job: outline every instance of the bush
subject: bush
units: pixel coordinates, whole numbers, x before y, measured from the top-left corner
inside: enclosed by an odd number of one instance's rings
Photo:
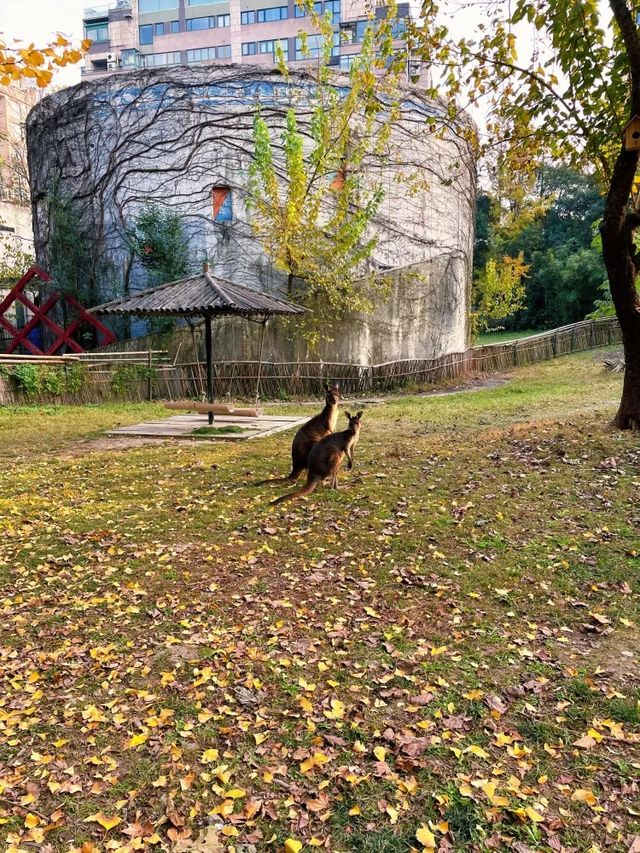
[[[84,386],[86,379],[86,370],[83,364],[73,364],[57,367],[27,363],[2,368],[2,375],[12,380],[18,390],[28,398],[32,398],[44,395],[53,396],[60,396],[65,393],[76,394],[80,392]]]

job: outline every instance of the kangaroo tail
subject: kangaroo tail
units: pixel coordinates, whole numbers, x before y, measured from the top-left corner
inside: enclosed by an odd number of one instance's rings
[[[316,478],[315,479],[309,480],[304,487],[294,492],[289,493],[270,502],[272,506],[289,500],[295,499],[304,495],[312,493],[322,480]]]
[[[252,484],[252,485],[257,486],[261,486],[267,484],[276,484],[295,481],[300,475],[305,468],[301,468],[299,469],[293,469],[290,474],[284,477],[276,478],[270,478],[259,481]]]

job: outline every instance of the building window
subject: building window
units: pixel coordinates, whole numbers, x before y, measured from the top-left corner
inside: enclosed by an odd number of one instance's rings
[[[323,58],[323,39],[322,35],[309,35],[306,40],[306,51],[303,46],[304,43],[302,37],[296,37],[295,46],[295,56],[296,60]],[[338,55],[340,42],[340,34],[337,32],[333,34],[333,43],[331,55]]]
[[[280,7],[274,7],[258,10],[257,15],[257,21],[261,23],[264,22],[270,22],[287,19],[288,17],[288,6],[282,6]]]
[[[193,64],[201,62],[211,61],[217,59],[225,59],[231,57],[231,45],[221,45],[219,46],[187,50],[187,59],[188,63]]]
[[[139,27],[139,41],[140,45],[148,45],[153,44],[153,25],[143,25]]]
[[[219,28],[230,27],[230,14],[217,15],[217,27]]]
[[[259,53],[264,55],[269,54],[275,55],[275,49],[277,44],[279,43],[282,49],[285,60],[288,59],[288,39],[283,39],[279,40],[275,40],[265,40],[259,42]]]
[[[345,71],[349,71],[354,61],[358,58],[359,54],[349,54],[340,56],[340,69]]]
[[[174,52],[160,53],[152,54],[148,54],[141,57],[143,67],[156,67],[180,64],[181,60],[181,55],[179,51]]]
[[[188,6],[209,5],[216,2],[219,2],[219,0],[188,0],[187,4]]]
[[[241,24],[251,24],[255,23],[255,15],[256,15],[255,11],[246,11],[241,13]]]
[[[170,28],[171,28],[171,32],[172,34],[181,32],[180,31],[180,23],[177,19],[176,21],[171,21]]]
[[[139,13],[147,13],[161,11],[171,9],[177,9],[179,4],[178,0],[139,0],[138,5],[138,9]]]
[[[163,36],[165,33],[165,24],[163,23],[156,23],[155,26],[155,33],[153,33],[157,36]]]
[[[247,43],[242,43],[242,55],[245,56],[256,55],[256,42],[251,42]]]
[[[109,40],[108,21],[93,23],[85,25],[84,32],[86,38],[90,39],[94,42],[101,42]]]
[[[340,0],[327,0],[324,4],[324,12],[331,12],[331,20],[333,24],[339,23],[341,18],[341,7]]]
[[[294,9],[294,17],[297,18],[301,18],[306,16],[306,12],[305,8],[300,6],[296,3]]]
[[[215,17],[198,17],[196,18],[191,18],[186,20],[186,27],[187,31],[194,31],[203,30],[215,27]]]
[[[233,217],[232,206],[232,195],[230,187],[214,187],[212,191],[213,217],[214,221],[219,222],[231,222]]]

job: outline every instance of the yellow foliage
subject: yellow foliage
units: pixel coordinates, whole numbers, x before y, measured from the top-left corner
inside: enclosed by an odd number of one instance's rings
[[[52,78],[54,68],[77,63],[88,49],[91,43],[91,39],[84,39],[78,47],[73,47],[66,37],[58,33],[54,41],[40,49],[32,43],[25,47],[18,47],[16,43],[12,45],[0,38],[0,85],[6,85],[24,78],[34,78],[38,86],[43,87],[47,86]]]

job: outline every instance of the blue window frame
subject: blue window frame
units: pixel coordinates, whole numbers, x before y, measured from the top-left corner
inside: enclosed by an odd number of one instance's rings
[[[180,24],[179,20],[174,20],[176,21],[171,21],[170,28],[171,26],[171,33],[179,33],[180,31]]]
[[[109,41],[108,21],[98,22],[85,25],[84,32],[85,38],[91,39],[92,41],[97,42]]]
[[[282,6],[280,7],[273,7],[258,10],[257,15],[257,22],[270,22],[287,19],[288,17],[288,6]]]
[[[153,33],[157,36],[163,36],[165,33],[165,24],[163,23],[156,23],[155,26],[155,33]]]
[[[143,25],[139,27],[139,43],[142,45],[149,45],[153,44],[153,25],[149,24],[150,25]]]
[[[215,222],[230,222],[233,220],[232,193],[230,187],[214,187],[212,191],[213,211],[213,218]]]
[[[251,42],[247,43],[242,43],[242,55],[245,56],[255,55],[257,51],[256,42]]]
[[[186,20],[186,27],[187,31],[196,31],[203,30],[215,27],[215,18],[208,16],[206,17],[190,18]]]
[[[178,0],[139,0],[138,5],[138,13],[148,13],[171,9],[177,9],[179,4]]]
[[[255,11],[245,11],[241,13],[241,24],[245,25],[247,24],[251,24],[255,23],[256,15]]]

